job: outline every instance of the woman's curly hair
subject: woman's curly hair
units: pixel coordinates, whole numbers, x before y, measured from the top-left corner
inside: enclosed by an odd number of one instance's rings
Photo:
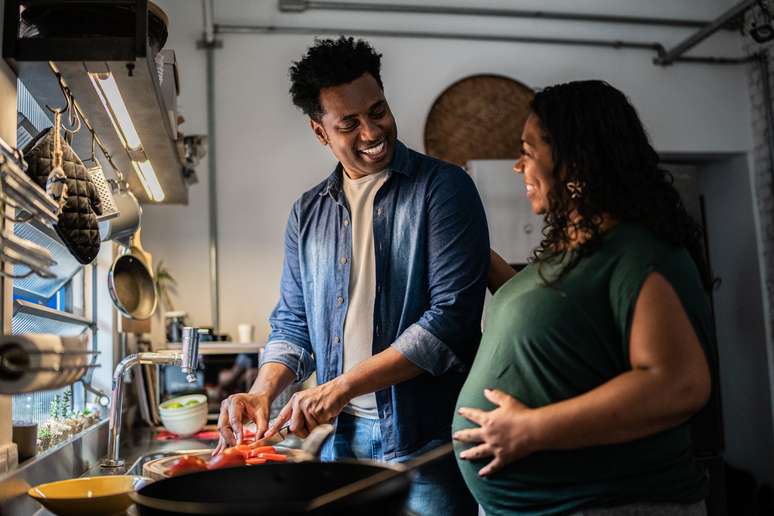
[[[290,92],[293,103],[306,115],[318,122],[324,113],[320,101],[320,89],[337,86],[351,82],[367,73],[372,75],[382,89],[383,86],[380,74],[381,62],[381,54],[377,53],[366,41],[349,37],[341,36],[337,39],[316,39],[314,44],[300,60],[292,63],[289,72],[291,83]]]
[[[548,87],[537,93],[531,103],[531,111],[538,119],[544,141],[551,147],[554,166],[552,173],[554,187],[549,192],[543,240],[532,255],[531,261],[563,263],[559,277],[574,267],[580,259],[590,254],[600,243],[603,214],[619,221],[634,221],[646,227],[658,237],[674,245],[686,247],[696,263],[706,290],[713,286],[703,251],[701,227],[687,213],[680,196],[674,187],[672,175],[659,167],[659,159],[634,108],[623,93],[602,80],[590,80],[566,83]],[[563,250],[568,249],[570,241],[568,231],[571,227],[590,237],[569,258]],[[580,216],[578,222],[572,222],[569,216],[575,209]],[[581,188],[574,199],[568,185]]]

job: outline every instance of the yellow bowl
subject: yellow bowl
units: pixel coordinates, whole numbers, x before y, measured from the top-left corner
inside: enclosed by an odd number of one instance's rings
[[[62,516],[85,516],[110,515],[126,510],[132,503],[128,493],[139,489],[152,480],[145,477],[126,475],[109,475],[71,479],[43,484],[29,489],[27,493],[53,513]]]

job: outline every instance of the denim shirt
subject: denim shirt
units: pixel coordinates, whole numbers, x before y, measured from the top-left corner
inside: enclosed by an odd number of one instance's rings
[[[489,262],[489,238],[483,206],[473,181],[461,168],[418,153],[397,142],[388,178],[375,197],[373,215],[376,281],[372,349],[374,355],[392,346],[425,372],[416,377],[376,392],[377,408],[381,424],[384,457],[387,461],[411,453],[433,439],[449,440],[454,404],[477,350],[481,334],[481,319]],[[342,168],[340,163],[328,179],[302,195],[294,204],[287,223],[280,299],[269,320],[272,330],[261,358],[261,365],[272,362],[287,366],[301,383],[315,371],[320,385],[342,374],[344,324],[347,312],[352,246],[350,215],[342,189]]]

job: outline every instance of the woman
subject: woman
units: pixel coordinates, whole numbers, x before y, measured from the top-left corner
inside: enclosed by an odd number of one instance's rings
[[[488,308],[483,339],[470,374],[459,397],[453,426],[459,466],[471,491],[490,516],[501,514],[705,514],[706,477],[693,460],[687,420],[707,402],[712,387],[706,351],[715,343],[706,291],[711,283],[701,258],[700,229],[687,214],[668,174],[658,168],[658,158],[633,107],[622,93],[602,81],[583,81],[548,87],[535,96],[522,136],[521,155],[513,169],[523,177],[533,212],[545,215],[544,238],[527,267],[518,275],[493,252],[490,289],[496,292]]]

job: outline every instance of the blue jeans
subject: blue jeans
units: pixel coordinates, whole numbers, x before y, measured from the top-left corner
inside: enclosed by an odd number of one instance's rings
[[[428,465],[417,471],[408,497],[408,510],[420,516],[474,516],[478,514],[477,504],[468,490],[457,467],[453,455]],[[329,461],[346,458],[365,459],[383,461],[382,441],[379,420],[356,417],[342,412],[338,417],[335,435],[326,442],[321,453],[322,460]],[[408,462],[423,453],[445,443],[439,439],[430,442],[412,454],[396,458],[390,462],[399,463]]]

